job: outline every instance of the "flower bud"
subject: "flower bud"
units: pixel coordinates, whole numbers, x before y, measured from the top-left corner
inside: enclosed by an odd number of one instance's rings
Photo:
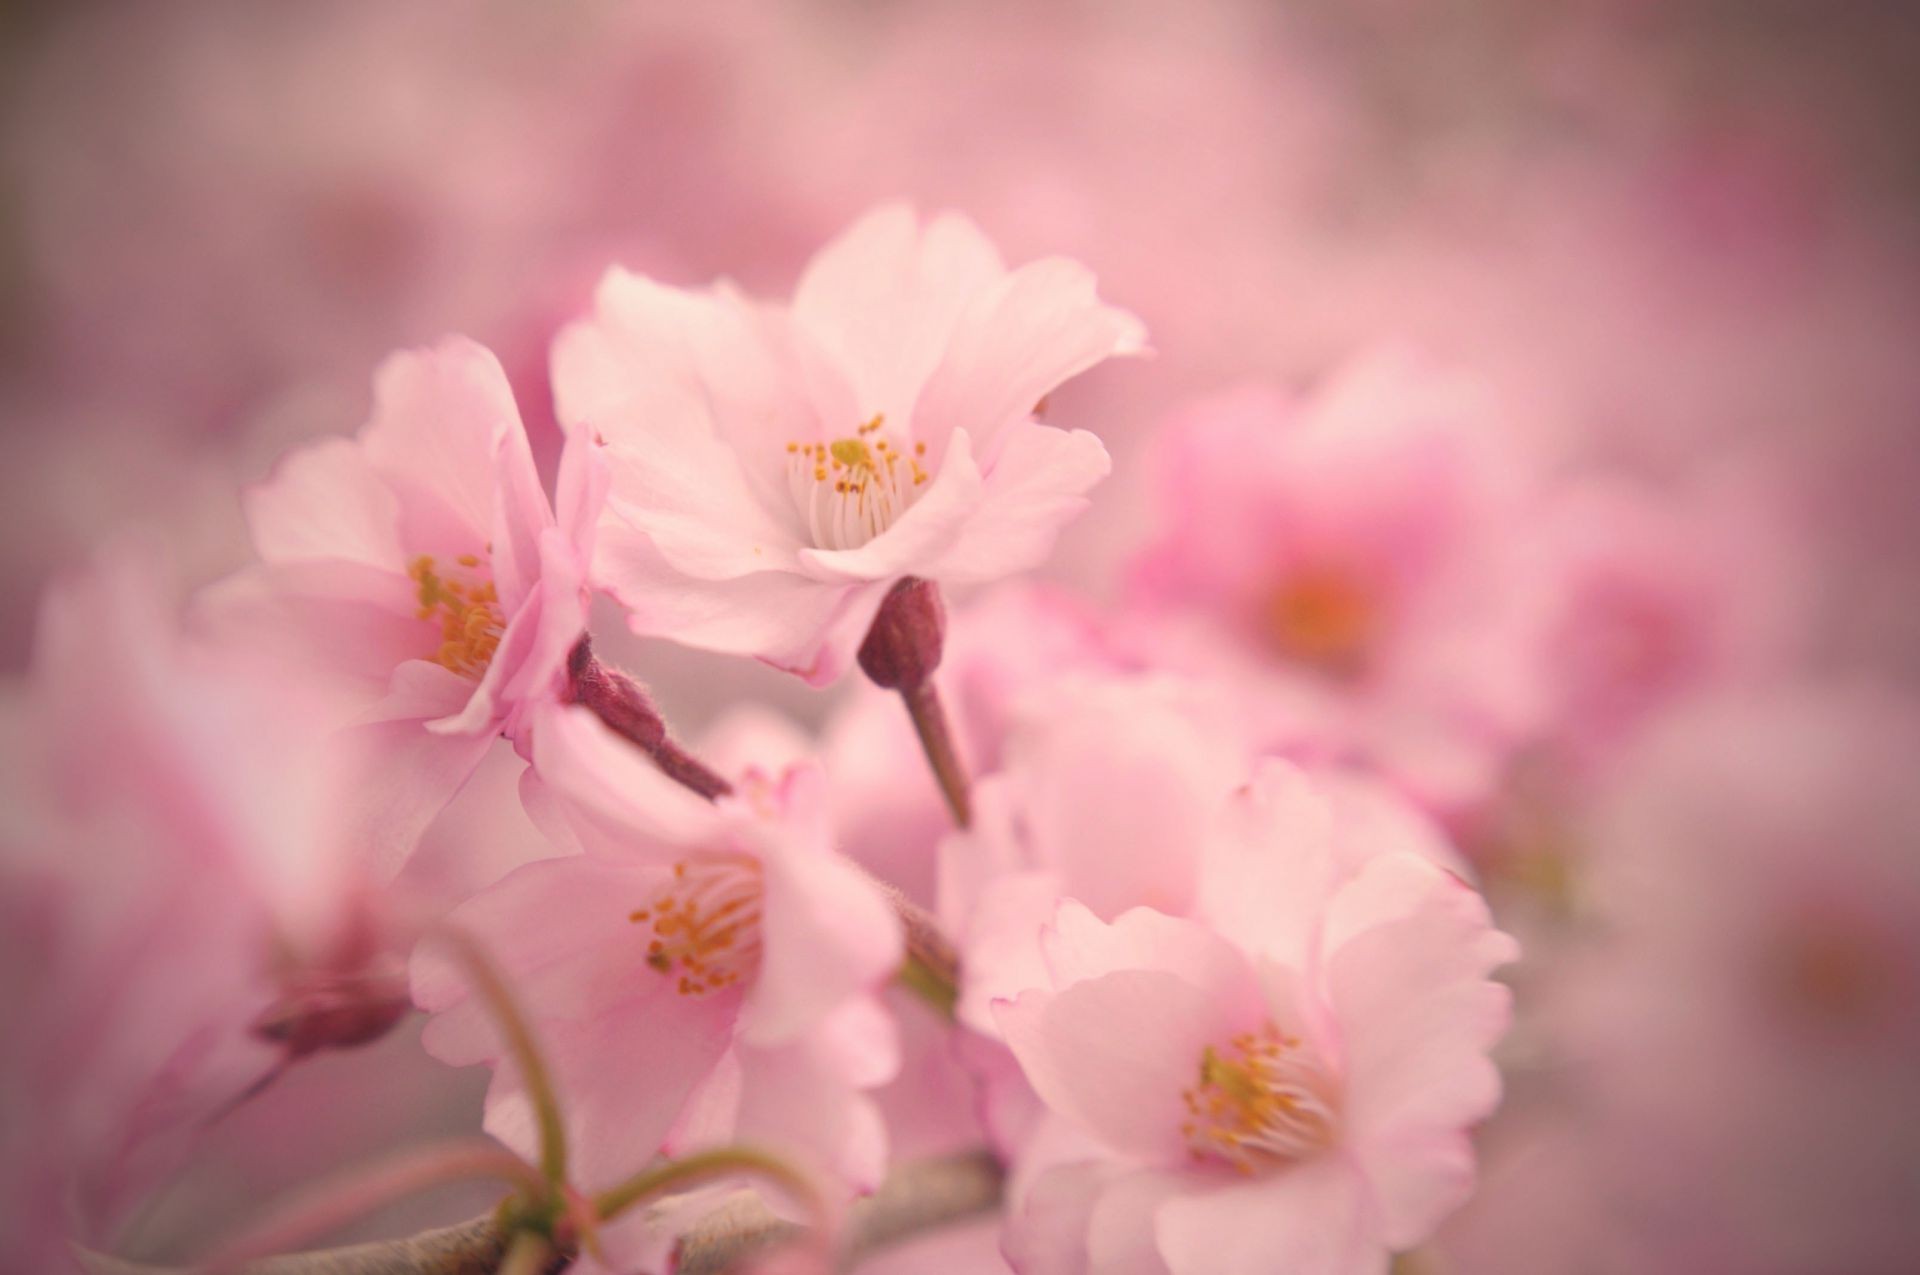
[[[885,689],[912,690],[924,685],[939,665],[943,649],[945,613],[938,587],[933,581],[908,576],[895,583],[883,601],[857,654],[860,667],[875,684]]]
[[[378,967],[350,972],[311,975],[288,987],[284,995],[256,1018],[251,1027],[254,1035],[284,1047],[289,1060],[302,1058],[325,1049],[355,1048],[379,1040],[401,1020],[411,1008],[404,971],[395,963],[383,963]]]

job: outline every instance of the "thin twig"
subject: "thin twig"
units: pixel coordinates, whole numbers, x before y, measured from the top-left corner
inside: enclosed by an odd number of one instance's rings
[[[900,692],[923,749],[956,825],[963,829],[971,824],[969,781],[934,682],[930,678],[919,684],[901,687]]]
[[[989,1152],[980,1151],[910,1163],[896,1168],[874,1196],[853,1206],[847,1218],[840,1262],[842,1270],[888,1246],[920,1234],[985,1214],[999,1206],[1004,1174]],[[396,1240],[266,1258],[248,1263],[238,1275],[496,1275],[509,1247],[496,1213]],[[756,1253],[800,1236],[804,1229],[779,1217],[757,1200],[746,1196],[711,1215],[683,1237],[677,1271],[682,1275],[719,1275]],[[195,1275],[191,1268],[161,1268],[82,1251],[79,1264],[91,1275]],[[560,1272],[568,1259],[550,1254],[544,1272]]]
[[[775,1154],[749,1147],[722,1147],[670,1160],[643,1170],[626,1181],[593,1197],[594,1210],[601,1221],[607,1221],[651,1198],[732,1176],[747,1175],[760,1178],[790,1193],[817,1218],[825,1212],[817,1188],[806,1175]]]
[[[407,1150],[369,1165],[359,1166],[299,1193],[275,1207],[265,1218],[219,1250],[205,1265],[212,1271],[231,1271],[268,1254],[283,1251],[333,1231],[368,1212],[424,1190],[461,1181],[496,1180],[538,1193],[543,1182],[529,1165],[496,1144],[478,1139],[464,1139]]]

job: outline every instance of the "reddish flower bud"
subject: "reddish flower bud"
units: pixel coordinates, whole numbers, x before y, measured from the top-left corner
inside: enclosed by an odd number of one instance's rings
[[[875,684],[885,689],[913,690],[925,684],[941,662],[945,621],[944,607],[937,584],[924,578],[906,577],[894,584],[883,602],[858,653],[859,666]]]
[[[395,963],[384,962],[377,967],[350,972],[308,976],[288,987],[284,995],[257,1017],[251,1027],[255,1035],[285,1047],[289,1062],[326,1049],[352,1048],[375,1042],[393,1028],[411,1008],[404,971]]]

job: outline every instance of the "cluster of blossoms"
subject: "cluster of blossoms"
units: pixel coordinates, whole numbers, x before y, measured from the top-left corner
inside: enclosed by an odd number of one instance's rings
[[[1199,405],[1168,427],[1157,461],[1167,512],[1113,609],[1009,578],[1039,565],[1110,466],[1097,436],[1042,419],[1056,387],[1146,340],[1079,264],[1054,258],[1011,269],[969,221],[883,207],[818,254],[786,306],[614,272],[553,350],[555,405],[565,440],[550,499],[500,363],[464,339],[391,357],[363,430],[295,451],[245,501],[258,562],[170,612],[159,563],[122,548],[47,598],[30,692],[9,709],[10,785],[0,883],[7,1048],[0,1089],[37,1095],[29,1120],[0,1132],[0,1222],[28,1267],[56,1269],[117,1240],[205,1129],[306,1059],[374,1041],[416,1009],[435,1059],[492,1069],[483,1123],[506,1152],[484,1163],[516,1187],[501,1238],[611,1272],[671,1270],[747,1178],[807,1229],[781,1260],[824,1269],[858,1226],[846,1209],[916,1156],[983,1148],[1005,1190],[980,1243],[940,1254],[940,1270],[1360,1275],[1426,1244],[1475,1188],[1474,1130],[1498,1107],[1514,942],[1495,925],[1479,883],[1533,891],[1568,850],[1529,838],[1666,698],[1765,658],[1702,589],[1712,570],[1671,554],[1633,497],[1606,491],[1551,502],[1471,380],[1399,348],[1363,355],[1302,398],[1258,388]],[[820,687],[862,671],[816,739],[765,712],[735,716],[692,745],[673,737],[641,684],[600,658],[587,630],[598,597],[639,634],[762,661]],[[447,805],[509,753],[531,834],[507,859],[436,876],[418,865]]]

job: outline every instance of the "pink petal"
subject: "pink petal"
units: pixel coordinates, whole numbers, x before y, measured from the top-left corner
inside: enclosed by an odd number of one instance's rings
[[[792,569],[800,544],[797,517],[788,498],[778,519],[748,481],[738,453],[715,432],[709,410],[695,398],[684,396],[676,400],[656,400],[634,409],[645,413],[633,426],[609,437],[632,436],[632,442],[612,442],[605,453],[611,476],[610,514],[647,536],[674,569],[703,580],[726,580],[757,572]],[[768,468],[785,465],[785,452],[767,459]]]
[[[788,1044],[765,1050],[742,1046],[742,1095],[734,1138],[770,1147],[832,1173],[857,1191],[872,1191],[885,1172],[888,1134],[872,1098],[857,1085],[834,1049],[805,1035]]]
[[[898,968],[902,952],[901,929],[889,903],[866,875],[823,845],[793,844],[784,837],[762,848],[764,891],[762,934],[764,949],[761,969],[742,1019],[743,1039],[760,1046],[788,1041],[857,994],[874,989]]]
[[[997,461],[1007,431],[1032,414],[1041,399],[1060,384],[1109,357],[1143,351],[1146,332],[1137,317],[1098,301],[1093,275],[1078,263],[1053,257],[1026,265],[975,293],[950,342],[946,356],[925,387],[916,410],[916,435],[934,444],[952,429],[966,429],[975,436],[983,465],[991,468]]]
[[[999,1036],[992,1005],[997,1001],[1011,1000],[1026,990],[1053,985],[1041,946],[1042,932],[1060,908],[1061,888],[1056,874],[1027,872],[999,876],[985,885],[966,924],[960,995],[955,1011],[962,1022],[988,1036]]]
[[[293,451],[281,460],[268,480],[244,492],[244,508],[255,551],[267,563],[328,560],[354,562],[390,570],[399,569],[405,557],[398,535],[400,513],[397,500],[353,439],[333,438]]]
[[[359,563],[310,561],[247,568],[208,587],[196,598],[194,619],[200,630],[222,646],[265,653],[269,659],[282,660],[346,700],[372,703],[383,696],[397,666],[432,654],[438,645],[437,630],[418,619],[414,584],[392,567],[378,568]]]
[[[543,1017],[584,1018],[626,999],[642,981],[657,978],[645,965],[646,941],[644,929],[629,919],[634,908],[643,906],[664,879],[660,869],[589,855],[536,861],[513,871],[454,910],[447,922],[472,936],[510,980],[524,1003]],[[411,965],[412,995],[421,1008],[438,1015],[428,1040],[437,1058],[467,1064],[489,1056],[495,1040],[483,1006],[472,997],[464,969],[443,944],[430,939],[417,947]]]
[[[731,1037],[740,995],[684,996],[645,964],[646,935],[629,917],[661,879],[656,870],[588,855],[533,862],[457,909],[450,920],[480,943],[516,991],[553,1071],[568,1131],[574,1180],[587,1188],[606,1185],[652,1158],[694,1091],[719,1061]],[[532,1112],[488,1009],[471,992],[462,967],[430,940],[416,951],[412,972],[415,1000],[434,1014],[422,1041],[432,1055],[457,1066],[487,1060],[497,1067],[487,1106],[486,1128],[526,1155],[538,1148]]]
[[[1109,1173],[1104,1164],[1085,1162],[1060,1166],[1043,1173],[1024,1194],[1010,1214],[1003,1251],[1016,1270],[1041,1275],[1089,1275],[1088,1230],[1091,1216]]]
[[[560,1094],[569,1143],[570,1177],[589,1191],[614,1184],[654,1159],[690,1097],[722,1057],[731,1039],[733,996],[678,996],[668,980],[639,981],[648,971],[636,970],[634,998],[580,1021],[542,1018],[537,1025]],[[488,1094],[485,1128],[522,1154],[535,1154],[538,1144],[530,1107],[510,1064],[501,1063]]]
[[[1088,507],[1083,494],[1109,473],[1112,464],[1099,438],[1085,430],[1065,431],[1025,421],[1008,429],[1004,448],[988,474],[958,539],[923,574],[943,580],[972,581],[996,579],[1036,567],[1048,556],[1061,528]]]
[[[1410,854],[1379,859],[1336,898],[1326,970],[1327,994],[1345,1046],[1347,1138],[1374,1184],[1389,1241],[1399,1247],[1420,1241],[1472,1188],[1472,1159],[1465,1130],[1492,1111],[1500,1092],[1499,1074],[1486,1054],[1507,1026],[1510,992],[1488,978],[1492,970],[1518,954],[1510,938],[1492,929],[1484,902],[1463,883]]]
[[[380,717],[342,731],[342,745],[352,759],[351,806],[342,816],[342,843],[356,848],[375,873],[388,878],[398,872],[426,829],[467,782],[493,744],[493,735],[440,735],[421,728],[424,711],[441,716],[461,703],[473,684],[427,661],[410,661],[396,669],[395,689],[378,710]],[[447,690],[459,693],[461,701],[446,701]],[[445,677],[460,685],[448,687]]]
[[[408,552],[450,556],[484,549],[497,532],[501,511],[499,466],[519,464],[510,441],[517,435],[519,451],[525,452],[524,433],[510,387],[496,358],[481,346],[461,338],[450,338],[437,346],[392,355],[376,374],[374,412],[360,439],[368,461],[395,494],[400,509],[400,538]],[[511,544],[493,545],[496,552],[512,553]],[[531,473],[531,458],[524,458],[527,473]]]
[[[1263,1000],[1257,980],[1244,955],[1204,925],[1144,908],[1133,908],[1106,924],[1080,902],[1070,899],[1061,904],[1039,940],[1053,987],[1066,987],[1126,969],[1150,969],[1178,975],[1245,1028],[1257,1025]]]
[[[888,580],[859,586],[823,584],[785,571],[767,571],[723,581],[693,580],[677,574],[645,537],[610,521],[602,526],[594,577],[630,610],[630,625],[640,634],[666,636],[686,645],[720,652],[754,656],[821,686],[836,680],[849,665],[885,595]]]
[[[1321,790],[1302,770],[1282,760],[1265,761],[1253,780],[1231,798],[1204,840],[1199,912],[1215,928],[1246,950],[1299,970],[1306,968],[1339,867],[1334,854],[1334,815]]]
[[[1006,774],[1016,790],[1035,864],[1060,873],[1063,890],[1105,918],[1137,905],[1184,914],[1193,904],[1202,834],[1219,803],[1243,773],[1244,757],[1233,743],[1210,736],[1211,722],[1194,714],[1187,687],[1177,682],[1145,679],[1074,686],[1065,696],[1037,698],[1010,744]]]
[[[955,214],[943,214],[921,229],[911,208],[893,203],[868,214],[814,256],[795,291],[792,318],[847,373],[862,414],[881,413],[901,427],[909,422],[922,387],[943,358],[956,325],[974,297],[1005,274],[999,254],[971,222]]]
[[[783,517],[790,506],[786,475],[786,442],[819,438],[823,420],[858,423],[858,408],[834,371],[794,339],[783,317],[754,308],[723,285],[701,290],[677,290],[618,269],[610,271],[598,290],[594,317],[563,330],[554,348],[554,382],[561,421],[569,428],[586,428],[620,452],[647,447],[661,416],[699,420],[733,451],[741,478],[765,507]],[[615,495],[627,495],[616,480]]]
[[[995,1008],[1001,1031],[1036,1091],[1053,1109],[1072,1118],[1116,1150],[1157,1163],[1182,1163],[1188,1151],[1180,1129],[1186,1115],[1181,1093],[1194,1084],[1204,1049],[1245,1027],[1231,1007],[1218,1004],[1187,980],[1166,971],[1137,969],[1117,972],[1057,992],[1031,991]]]
[[[1104,1186],[1088,1218],[1087,1245],[1092,1270],[1104,1275],[1169,1275],[1169,1268],[1158,1247],[1155,1224],[1161,1206],[1178,1191],[1180,1179],[1172,1173],[1146,1170],[1115,1177]]]
[[[529,726],[533,767],[588,849],[612,856],[669,864],[691,850],[708,848],[725,840],[727,823],[723,815],[702,798],[665,776],[638,747],[611,732],[587,707],[555,705],[537,712]]]
[[[1335,1156],[1325,1155],[1287,1167],[1270,1176],[1177,1196],[1162,1204],[1155,1219],[1159,1247],[1174,1275],[1386,1275],[1390,1250],[1378,1233],[1363,1183],[1353,1168]]]

